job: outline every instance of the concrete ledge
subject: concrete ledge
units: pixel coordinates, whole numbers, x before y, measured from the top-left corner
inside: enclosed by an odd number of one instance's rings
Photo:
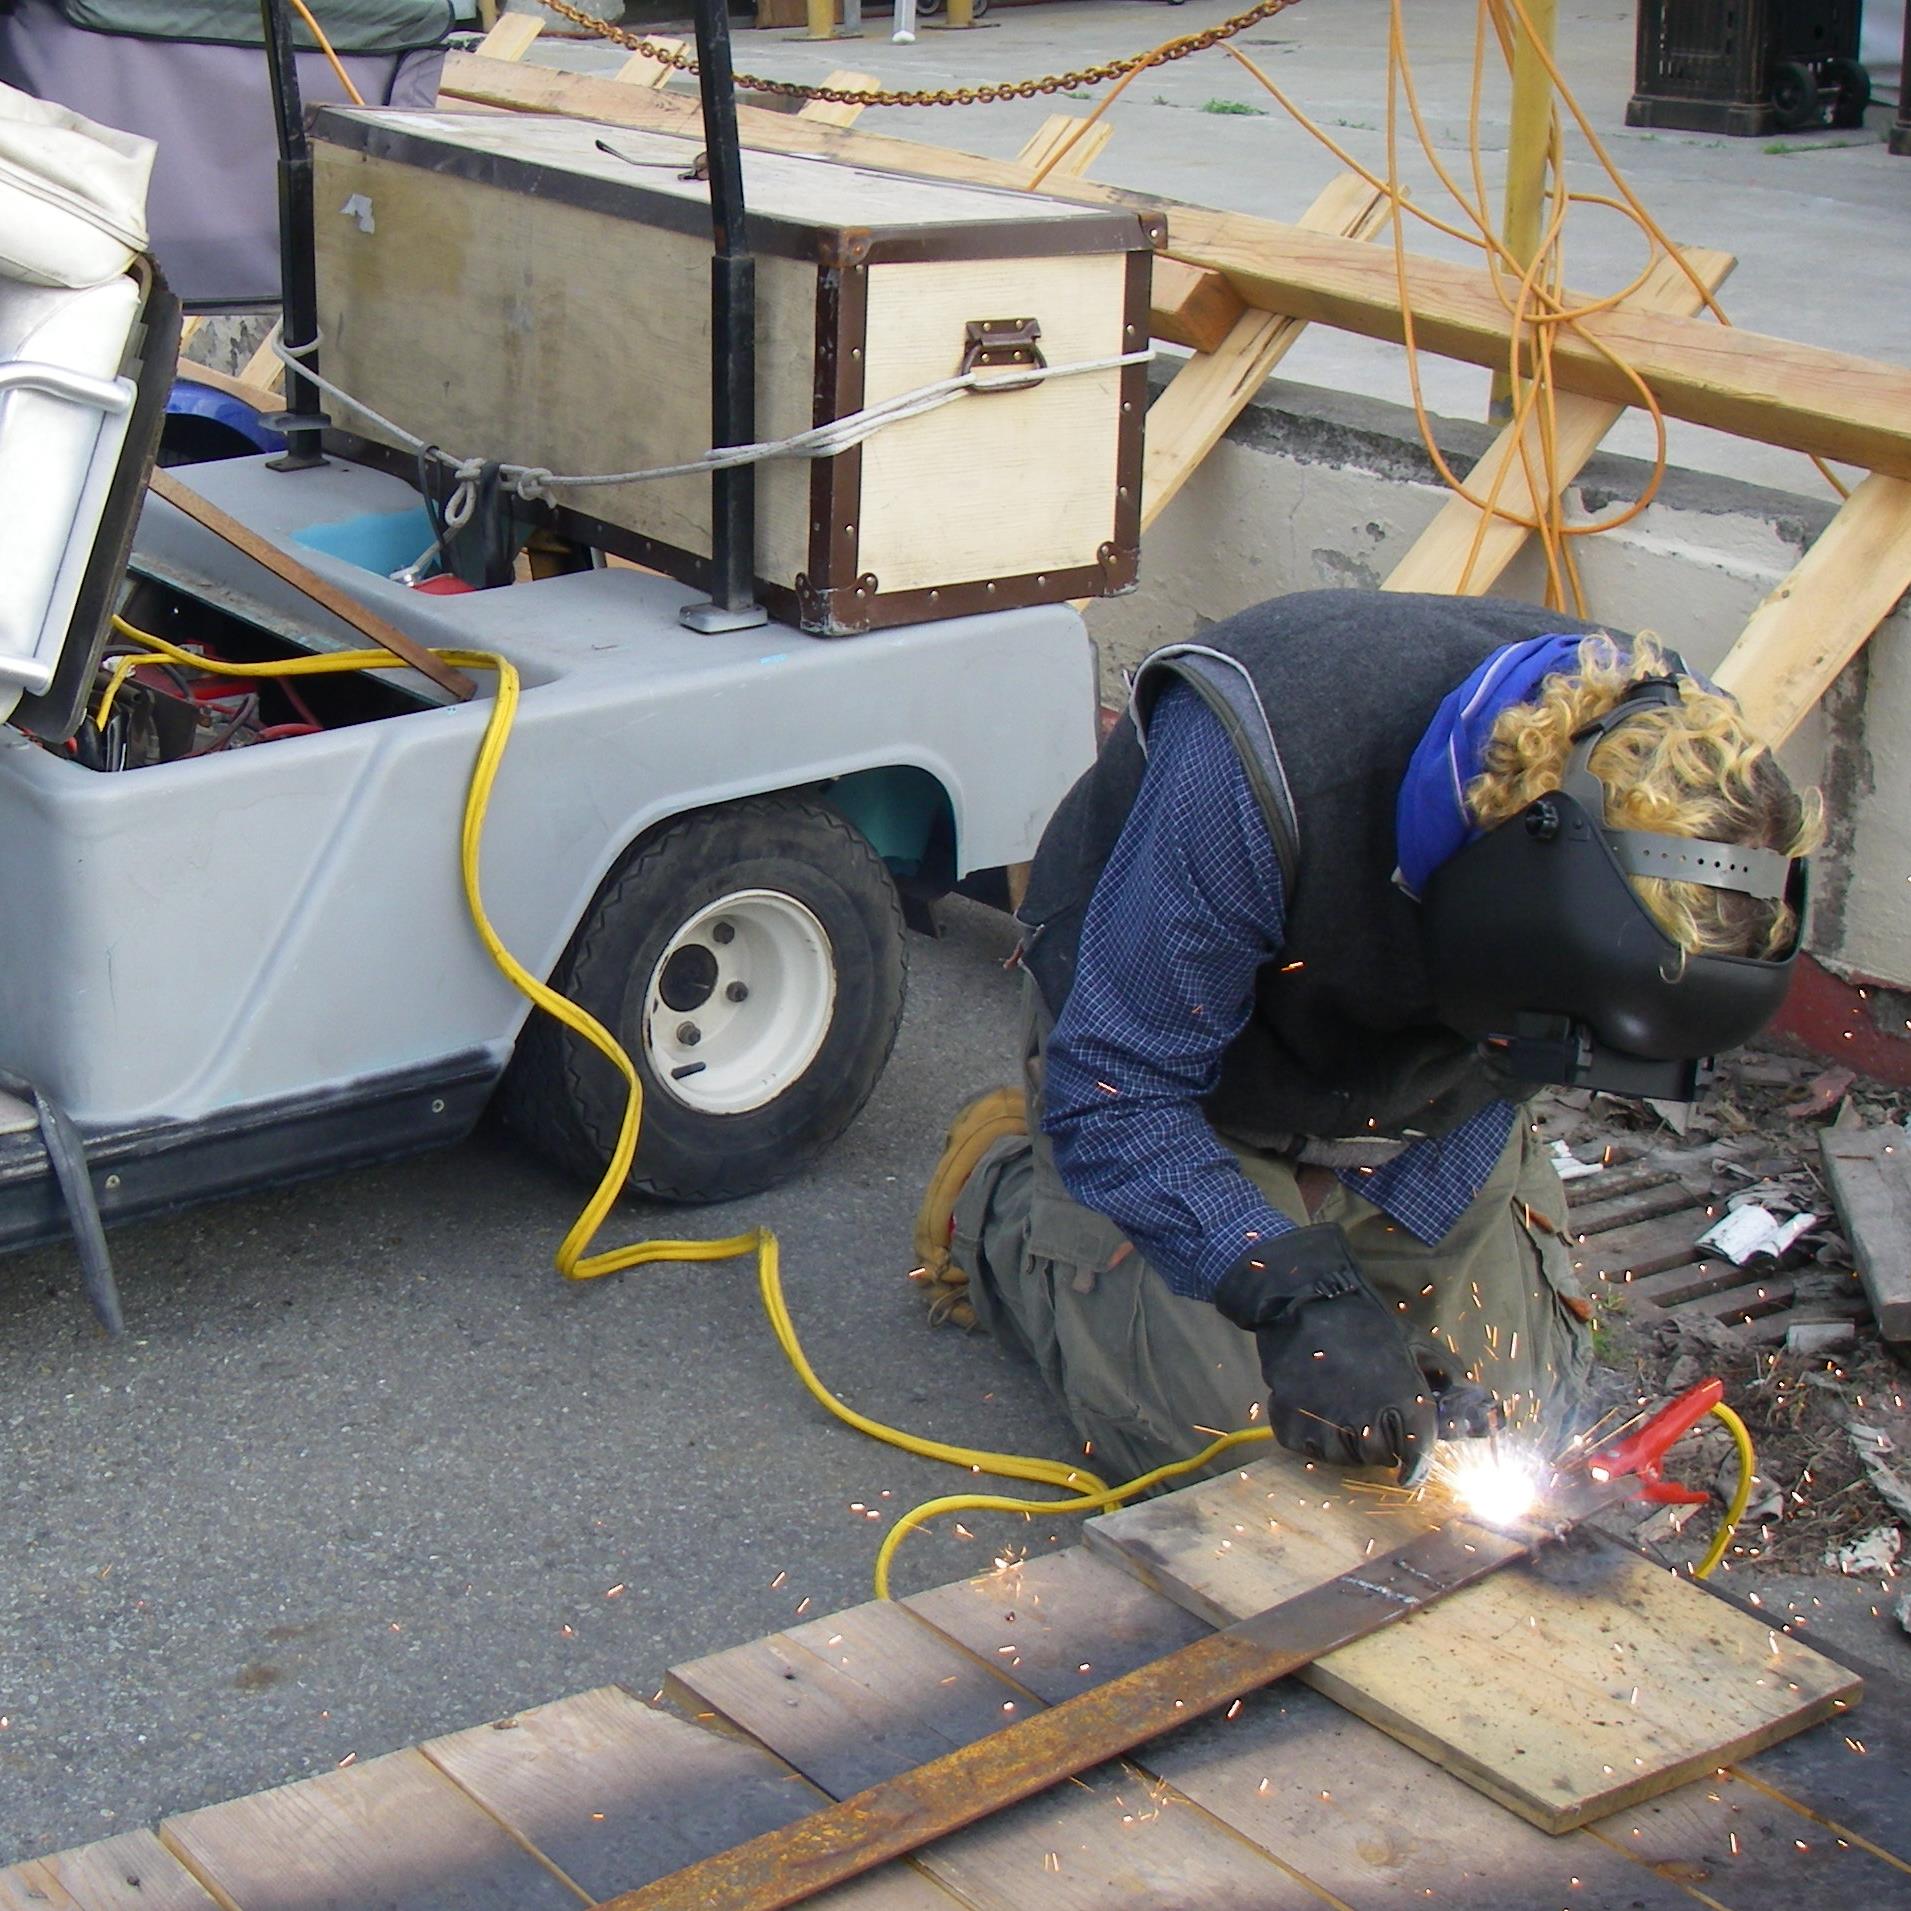
[[[1111,682],[1150,650],[1268,597],[1306,588],[1379,586],[1446,499],[1409,407],[1275,380],[1261,392],[1147,537],[1137,593],[1096,604],[1088,614]],[[1830,837],[1819,862],[1809,945],[1827,969],[1911,989],[1911,748],[1911,614],[1902,603],[1782,753],[1792,774],[1824,788]],[[1574,544],[1591,614],[1625,630],[1654,630],[1703,670],[1718,664],[1752,613],[1834,515],[1835,503],[1673,467],[1647,510],[1624,527]],[[1639,459],[1597,455],[1567,497],[1569,521],[1591,522],[1640,497],[1652,467]],[[1457,473],[1470,469],[1493,435],[1482,422],[1436,418],[1436,439]],[[1510,566],[1496,595],[1544,601],[1544,561],[1535,547]],[[1164,360],[1157,384],[1177,367]]]

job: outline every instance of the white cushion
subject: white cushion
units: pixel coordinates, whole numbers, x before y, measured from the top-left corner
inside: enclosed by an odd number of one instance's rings
[[[105,431],[115,455],[126,421],[108,421],[100,411],[40,392],[18,390],[0,394],[0,624],[0,722],[10,714],[22,691],[18,675],[4,668],[10,659],[38,659],[43,667],[54,664],[98,525],[104,490],[93,464]],[[118,374],[140,306],[139,288],[132,279],[123,277],[78,291],[0,282],[0,364],[25,360],[110,380]]]
[[[123,275],[147,243],[145,208],[155,149],[153,141],[101,125],[61,106],[0,83],[0,277],[42,285],[78,287],[102,283]]]

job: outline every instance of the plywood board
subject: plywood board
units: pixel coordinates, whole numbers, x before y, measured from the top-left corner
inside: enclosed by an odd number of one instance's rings
[[[834,1796],[840,1798],[985,1735],[1040,1701],[894,1606],[880,1602],[672,1670],[671,1680],[686,1703],[705,1705],[762,1741]],[[926,1848],[918,1856],[924,1870],[971,1905],[1010,1911],[1102,1911],[1112,1903],[1250,1905],[1270,1911],[1317,1911],[1318,1897],[1251,1846],[1125,1766],[1096,1770]]]
[[[1771,1630],[1622,1548],[1583,1535],[1316,1663],[1303,1676],[1309,1684],[1550,1832],[1574,1828],[1800,1730],[1856,1701],[1862,1682],[1806,1646]],[[1244,1471],[1090,1521],[1089,1545],[1217,1624],[1243,1618],[1400,1543],[1431,1522],[1422,1507],[1385,1512],[1376,1499],[1345,1491],[1338,1474],[1277,1456]],[[1509,1676],[1523,1661],[1546,1665],[1544,1680]]]
[[[637,1888],[726,1848],[801,1817],[824,1802],[820,1793],[767,1751],[734,1736],[705,1730],[641,1702],[619,1687],[604,1687],[423,1744],[424,1756],[596,1900]],[[898,1863],[815,1901],[833,1911],[949,1911],[949,1895],[907,1866]]]
[[[414,1748],[259,1794],[168,1819],[160,1826],[160,1838],[171,1853],[229,1902],[245,1911],[303,1911],[376,1905],[388,1911],[572,1911],[583,1895],[526,1849]]]
[[[0,1911],[214,1911],[215,1901],[165,1849],[151,1831],[140,1829],[78,1849],[26,1861],[0,1873]]]
[[[1468,490],[1479,499],[1494,498],[1498,512],[1480,529],[1483,512],[1465,497],[1454,493],[1385,581],[1384,590],[1484,596],[1533,534],[1511,518],[1538,516],[1540,501],[1534,480],[1546,470],[1538,412],[1522,428],[1506,427],[1465,477]],[[1705,309],[1694,278],[1714,293],[1734,269],[1735,259],[1725,252],[1689,247],[1682,252],[1691,276],[1670,258],[1659,260],[1627,304],[1631,309],[1692,315]],[[1556,489],[1563,490],[1581,470],[1626,406],[1565,392],[1554,403],[1552,475]]]

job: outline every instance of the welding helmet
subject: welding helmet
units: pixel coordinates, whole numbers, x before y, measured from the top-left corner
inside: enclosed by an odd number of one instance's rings
[[[1802,926],[1807,896],[1806,864],[1770,849],[1606,826],[1604,787],[1588,763],[1602,737],[1645,710],[1678,705],[1680,684],[1670,677],[1642,680],[1615,708],[1576,734],[1559,786],[1454,853],[1429,880],[1424,897],[1423,926],[1436,1006],[1442,1022],[1481,1042],[1513,1077],[1674,1100],[1693,1098],[1701,1061],[1751,1038],[1776,1015],[1788,988],[1798,943],[1772,958],[1687,952],[1652,917],[1627,877],[1649,876],[1731,890],[1773,903],[1787,901]]]

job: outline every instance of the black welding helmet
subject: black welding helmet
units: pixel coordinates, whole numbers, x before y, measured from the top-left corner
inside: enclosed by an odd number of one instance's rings
[[[1645,710],[1679,703],[1676,679],[1643,680],[1618,706],[1577,734],[1558,788],[1470,842],[1436,870],[1425,887],[1423,923],[1435,1001],[1442,1022],[1485,1043],[1514,1077],[1678,1100],[1693,1097],[1700,1061],[1749,1039],[1772,1020],[1786,995],[1798,941],[1774,959],[1685,952],[1654,919],[1627,878],[1644,875],[1732,890],[1769,902],[1788,901],[1802,926],[1806,900],[1806,864],[1769,849],[1605,826],[1605,788],[1589,766],[1590,753],[1608,732]]]

